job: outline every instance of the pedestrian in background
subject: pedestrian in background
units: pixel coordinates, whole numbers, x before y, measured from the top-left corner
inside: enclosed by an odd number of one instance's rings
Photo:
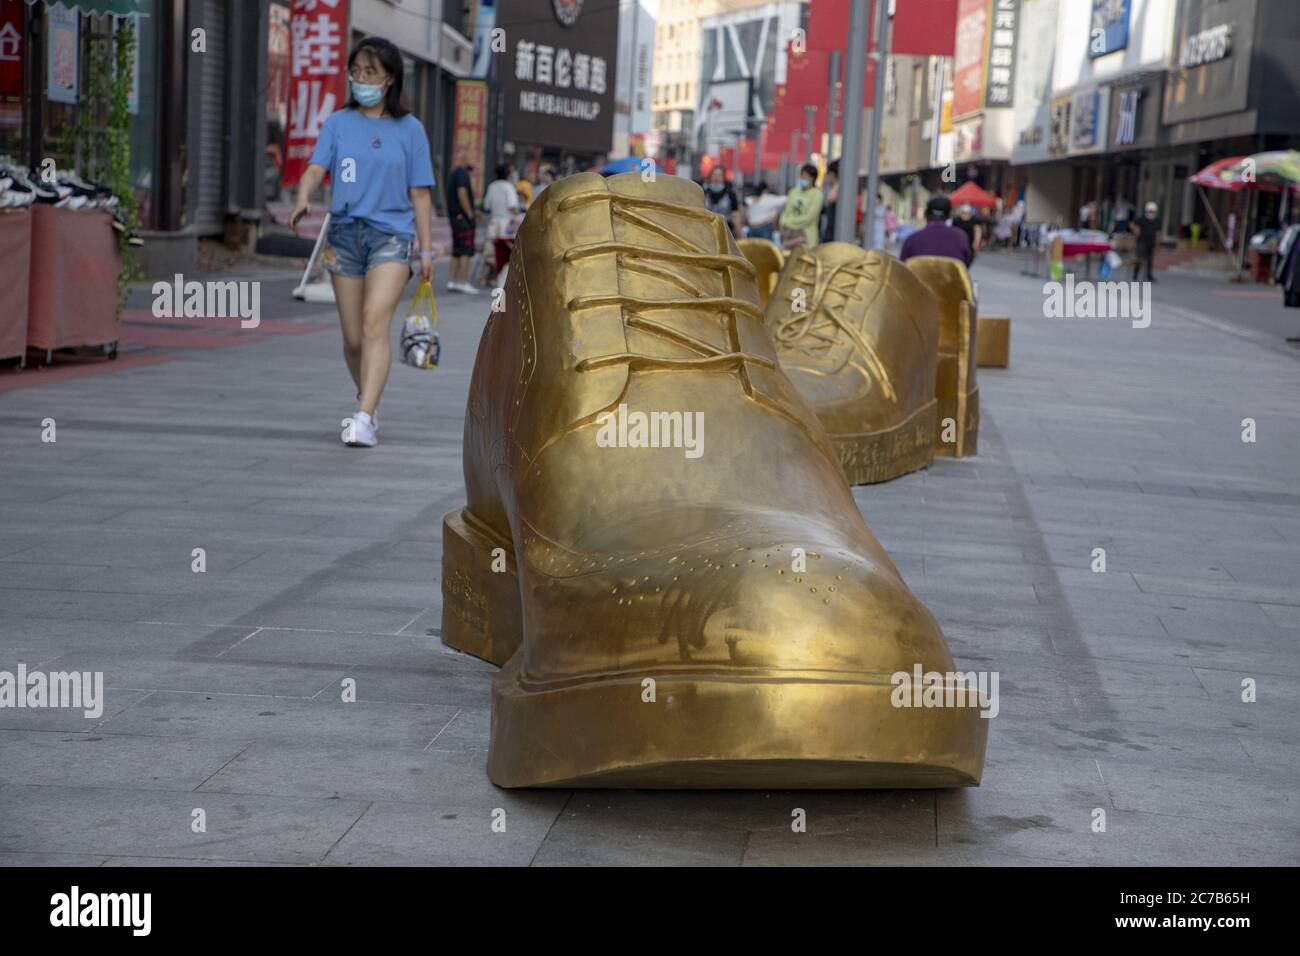
[[[927,203],[925,208],[926,225],[909,236],[902,246],[900,258],[905,261],[912,257],[929,255],[955,258],[969,266],[972,260],[972,252],[966,233],[960,229],[946,224],[951,212],[951,201],[944,195],[935,195]]]
[[[820,218],[819,238],[821,242],[831,241],[834,237],[836,211],[838,200],[838,188],[839,184],[838,175],[839,168],[837,160],[831,162],[827,168],[823,183],[824,198]]]
[[[1143,264],[1145,264],[1148,282],[1155,282],[1153,270],[1154,253],[1160,230],[1159,209],[1156,202],[1146,202],[1144,209],[1144,216],[1130,223],[1129,230],[1136,238],[1136,253],[1132,275],[1133,281],[1138,281]]]
[[[511,219],[518,206],[517,194],[512,177],[513,168],[508,164],[499,164],[495,169],[495,178],[484,193],[483,209],[488,221],[487,240],[491,242],[505,234]]]
[[[370,36],[357,44],[347,58],[351,94],[344,108],[326,118],[308,166],[301,179],[290,221],[294,225],[310,211],[309,198],[328,173],[332,177],[333,191],[324,262],[330,273],[339,314],[346,364],[356,388],[359,406],[342,438],[350,446],[373,447],[378,441],[377,409],[391,369],[391,321],[414,267],[423,281],[432,282],[438,249],[432,242],[434,178],[427,135],[421,123],[401,104],[404,65],[397,47],[385,39]]]
[[[786,198],[786,204],[779,217],[782,234],[783,246],[787,249],[804,244],[813,247],[818,244],[820,215],[823,202],[823,193],[817,188],[818,170],[813,164],[805,164],[801,169],[797,187],[789,192]]]
[[[452,236],[451,278],[447,290],[472,294],[478,291],[468,280],[470,266],[475,250],[475,204],[472,175],[474,165],[468,156],[462,158],[448,179],[446,198]]]
[[[555,181],[556,177],[555,170],[549,166],[544,166],[540,171],[535,191],[535,197],[540,197],[541,193],[551,184]]]
[[[732,184],[728,182],[725,167],[715,166],[710,172],[705,185],[706,206],[711,211],[723,216],[726,220],[733,237],[739,238],[742,234],[743,218],[743,208]]]
[[[962,231],[967,237],[970,254],[968,265],[972,262],[978,252],[982,247],[982,228],[980,224],[974,217],[974,211],[972,206],[966,204],[961,207],[958,215],[952,222],[952,226]]]
[[[883,194],[878,191],[873,212],[872,237],[872,248],[884,250],[886,246],[886,208]]]
[[[756,238],[763,238],[776,241],[776,220],[786,203],[786,197],[772,193],[765,182],[759,181],[754,194],[747,200],[748,236]]]

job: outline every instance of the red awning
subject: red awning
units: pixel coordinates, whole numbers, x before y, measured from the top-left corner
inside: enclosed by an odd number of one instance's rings
[[[996,198],[972,181],[968,181],[960,187],[949,197],[954,207],[959,207],[963,205],[986,208],[996,208],[997,204]]]

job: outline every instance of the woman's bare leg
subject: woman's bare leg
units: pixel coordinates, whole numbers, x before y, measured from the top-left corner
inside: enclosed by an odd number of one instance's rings
[[[344,357],[350,374],[359,393],[361,390],[361,375],[363,348],[363,307],[364,279],[330,274],[339,314],[342,333]]]
[[[405,287],[411,276],[411,271],[407,263],[389,262],[372,268],[365,276],[362,312],[362,357],[360,370],[361,410],[374,415],[388,378],[391,362],[391,323]]]

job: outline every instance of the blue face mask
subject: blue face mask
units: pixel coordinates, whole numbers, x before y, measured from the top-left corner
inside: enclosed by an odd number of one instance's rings
[[[811,186],[811,182],[806,178],[800,178],[800,185],[802,189],[809,189]]]
[[[367,107],[372,107],[380,103],[384,95],[384,88],[382,84],[361,84],[349,80],[353,97],[360,106]]]

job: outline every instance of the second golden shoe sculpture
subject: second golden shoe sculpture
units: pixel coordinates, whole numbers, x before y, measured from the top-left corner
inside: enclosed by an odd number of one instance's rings
[[[877,483],[927,466],[933,461],[937,418],[936,382],[939,336],[939,305],[926,284],[891,255],[842,242],[828,242],[811,249],[796,246],[786,263],[765,312],[783,370],[814,409],[829,435],[850,484]]]
[[[940,304],[940,343],[936,386],[939,405],[939,421],[935,439],[935,454],[951,457],[976,456],[979,425],[979,395],[976,377],[977,357],[977,304],[967,267],[957,259],[935,256],[919,256],[908,259],[906,266],[934,292]]]
[[[937,623],[904,583],[861,517],[821,424],[781,370],[759,310],[754,268],[739,253],[722,219],[704,209],[701,189],[684,178],[580,174],[551,185],[526,215],[511,256],[505,310],[491,315],[480,343],[468,397],[464,442],[467,505],[446,515],[443,534],[443,641],[503,667],[493,681],[489,776],[500,786],[723,788],[928,787],[978,784],[988,725],[972,707],[915,706],[898,695],[897,674],[951,674],[954,665]]]

